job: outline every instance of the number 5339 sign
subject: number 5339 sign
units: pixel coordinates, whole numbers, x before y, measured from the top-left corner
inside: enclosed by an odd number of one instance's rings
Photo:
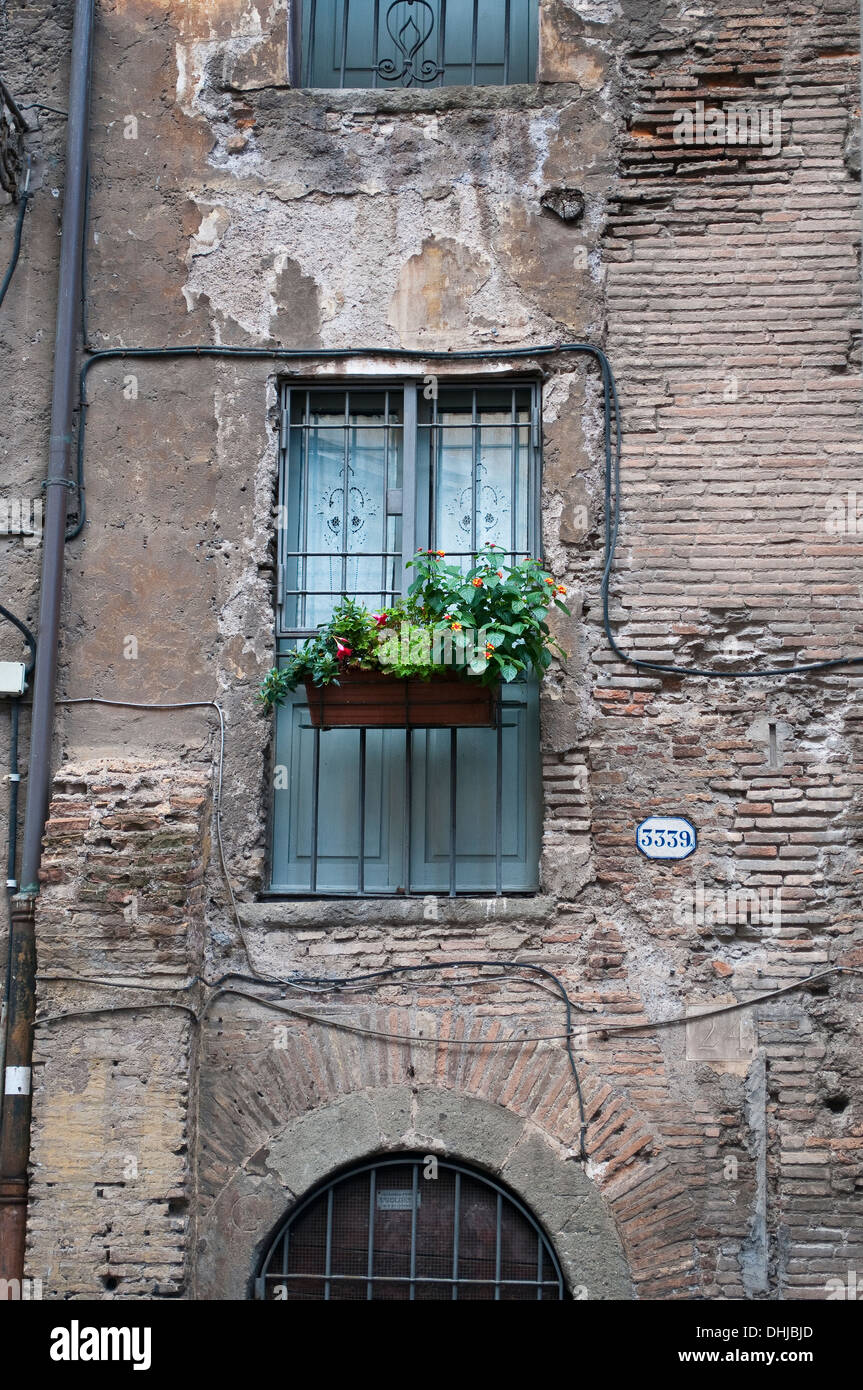
[[[651,816],[640,823],[636,831],[636,846],[647,857],[653,859],[684,859],[695,850],[697,843],[696,831],[692,824],[684,817]]]

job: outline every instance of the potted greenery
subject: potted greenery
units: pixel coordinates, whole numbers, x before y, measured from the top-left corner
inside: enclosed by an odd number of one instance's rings
[[[560,596],[567,591],[535,559],[527,559],[506,566],[489,543],[468,571],[444,562],[445,552],[420,551],[408,565],[418,572],[406,599],[376,614],[348,597],[341,600],[328,623],[265,677],[258,696],[268,710],[279,704],[304,681],[313,725],[319,727],[489,727],[494,725],[498,685],[532,674],[541,678],[556,652],[566,656],[551,635],[547,620],[550,605],[569,613]]]

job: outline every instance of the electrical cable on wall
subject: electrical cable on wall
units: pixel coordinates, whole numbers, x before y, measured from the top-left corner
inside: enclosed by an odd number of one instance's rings
[[[31,162],[28,156],[24,183],[19,195],[18,204],[18,210],[13,241],[13,246],[9,262],[0,285],[0,305],[2,305],[12,280],[19,258],[21,248],[24,222],[31,195],[29,191],[29,186],[31,170]]]
[[[78,500],[78,520],[66,535],[67,542],[79,536],[86,522],[84,455],[87,403],[86,383],[90,370],[100,362],[114,360],[176,359],[206,357],[279,361],[330,361],[372,357],[419,361],[515,360],[563,354],[583,354],[592,357],[599,367],[603,388],[604,512],[605,559],[600,586],[603,627],[610,647],[621,662],[641,670],[677,677],[698,677],[722,679],[772,679],[863,665],[863,656],[828,659],[782,667],[738,670],[690,667],[651,661],[631,655],[618,645],[610,622],[610,586],[619,535],[621,512],[620,470],[622,438],[619,398],[611,365],[604,351],[588,341],[505,349],[494,348],[442,351],[407,348],[293,349],[203,345],[187,345],[171,347],[121,347],[89,351],[79,375],[79,413],[76,473]]]
[[[21,178],[21,164],[23,157],[23,137],[30,130],[20,108],[4,83],[0,78],[0,117],[4,131],[13,130],[16,137],[15,145],[8,146],[5,133],[0,140],[0,183],[18,206],[11,256],[0,285],[0,306],[3,303],[18,262],[21,246],[24,222],[30,197],[29,188],[31,172],[31,158],[27,154],[23,182]]]
[[[692,1021],[693,1015],[683,1014],[664,1019],[618,1024],[603,1020],[581,1025],[577,1031],[571,1029],[565,1034],[518,1034],[505,1038],[447,1038],[432,1034],[404,1033],[366,1027],[349,1019],[328,1017],[284,1002],[284,993],[279,999],[267,998],[229,986],[223,986],[221,982],[236,977],[230,973],[213,982],[197,978],[180,986],[146,986],[114,980],[62,975],[39,977],[60,982],[98,984],[106,987],[171,992],[189,990],[196,982],[208,986],[213,990],[200,1010],[177,1001],[158,1003],[139,1002],[116,1006],[109,1005],[37,1015],[36,1024],[49,1024],[110,1013],[132,1013],[161,1008],[178,1010],[190,1016],[197,1026],[202,1025],[213,1004],[221,997],[232,996],[248,1000],[279,1013],[324,1027],[397,1044],[452,1047],[499,1047],[565,1041],[576,1086],[580,1112],[579,1161],[590,1158],[586,1148],[586,1120],[578,1073],[571,1055],[573,1041],[579,1033],[595,1032],[601,1035],[684,1025]],[[700,1012],[696,1016],[700,1022],[709,1017],[756,1006],[798,990],[834,974],[863,976],[863,970],[837,965],[760,995]],[[343,977],[329,981],[333,990],[384,974],[389,975],[419,971],[441,971],[481,964],[476,961],[450,961],[433,964],[391,968],[368,976]],[[256,981],[278,989],[301,988],[312,980],[326,977],[290,977],[284,981]],[[519,971],[544,968],[520,961],[488,961],[498,970],[509,968]],[[379,981],[377,987],[385,987],[392,981]],[[493,982],[494,977],[484,977],[487,983]]]
[[[255,983],[281,988],[290,985],[290,981],[271,982],[256,971],[224,856],[221,822],[221,810],[225,749],[225,721],[223,709],[217,701],[192,701],[157,703],[122,701],[92,696],[59,698],[57,703],[68,706],[91,704],[120,708],[163,711],[204,708],[216,710],[219,721],[219,746],[214,804],[214,827],[221,871],[246,958]],[[579,1152],[584,1159],[586,1125],[580,1081],[572,1044],[572,1002],[561,980],[547,968],[531,963],[513,963],[490,960],[472,960],[460,963],[471,968],[494,966],[501,970],[514,969],[531,972],[552,984],[565,1009],[565,1033],[534,1041],[563,1040],[571,1073],[578,1097],[580,1120]],[[216,990],[204,1007],[204,1014],[218,995],[228,993],[244,993],[223,986],[224,979],[240,977],[231,974],[210,986]],[[375,979],[388,974],[399,973],[407,967],[393,967],[390,971],[376,972],[368,979]],[[436,966],[413,966],[418,971],[440,968]],[[182,988],[191,988],[191,981]],[[312,979],[307,983],[313,985],[317,982]]]
[[[25,669],[27,675],[31,672],[35,663],[37,646],[36,641],[30,628],[10,610],[0,603],[0,616],[12,624],[22,633],[29,648],[29,654]]]

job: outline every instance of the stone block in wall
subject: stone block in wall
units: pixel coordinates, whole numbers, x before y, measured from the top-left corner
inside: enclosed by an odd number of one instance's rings
[[[576,83],[587,91],[598,91],[605,81],[606,57],[595,41],[586,37],[584,21],[572,3],[567,4],[565,0],[540,0],[538,81],[543,82],[565,82]]]
[[[288,85],[289,37],[291,30],[291,10],[298,8],[288,0],[271,0],[262,7],[249,0],[218,0],[217,4],[186,3],[173,12],[178,34],[178,92],[182,100],[190,97],[201,80],[215,88],[243,91]]]
[[[200,956],[202,884],[209,839],[209,771],[198,768],[164,767],[121,759],[63,766],[56,776],[44,841],[37,925],[39,972],[102,975],[185,974]]]

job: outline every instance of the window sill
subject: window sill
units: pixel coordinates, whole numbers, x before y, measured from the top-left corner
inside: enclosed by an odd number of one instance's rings
[[[462,86],[438,87],[421,90],[415,87],[395,89],[371,88],[288,88],[295,102],[320,106],[329,111],[349,113],[399,113],[432,112],[456,109],[496,110],[501,109],[528,109],[549,104],[560,104],[562,91],[565,96],[570,88],[573,96],[581,95],[581,88],[576,83],[532,83],[501,86]]]
[[[423,923],[482,927],[489,924],[546,922],[554,916],[557,900],[547,895],[455,898],[433,896],[410,898],[334,898],[282,899],[253,903],[237,903],[240,917],[245,927],[267,931],[380,926],[418,925]]]

